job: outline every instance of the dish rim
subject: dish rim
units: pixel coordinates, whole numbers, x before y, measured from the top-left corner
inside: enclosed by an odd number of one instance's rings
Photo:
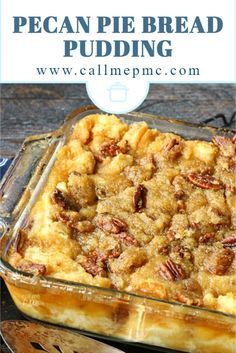
[[[86,289],[92,291],[96,291],[105,294],[122,301],[129,302],[133,299],[138,300],[137,298],[154,303],[159,303],[166,304],[177,307],[185,307],[194,312],[198,311],[216,315],[220,317],[236,318],[236,315],[204,307],[200,307],[144,295],[110,288],[108,288],[55,278],[48,276],[39,276],[35,277],[33,274],[18,270],[11,266],[5,259],[9,248],[15,240],[12,233],[18,233],[14,228],[16,221],[10,224],[10,220],[0,214],[0,225],[3,229],[2,236],[0,234],[0,275],[7,281],[17,283],[23,283],[29,285],[39,285],[45,288],[80,292],[84,293]],[[59,128],[50,133],[30,136],[25,139],[19,151],[13,161],[11,166],[2,180],[0,186],[0,195],[5,186],[8,181],[9,176],[12,172],[17,161],[21,153],[23,153],[26,145],[42,139],[51,139],[64,136],[71,131],[73,125],[73,121],[82,119],[85,115],[100,114],[106,113],[92,105],[88,105],[74,110],[65,117],[64,121]],[[210,131],[214,134],[218,133],[235,134],[236,130],[232,129],[207,126],[200,124],[191,123],[181,120],[163,117],[153,114],[137,112],[133,112],[126,114],[116,114],[120,118],[125,118],[130,119],[136,117],[141,121],[141,119],[155,119],[166,123],[190,127]],[[43,173],[39,178],[39,180],[43,177]],[[0,205],[1,203],[1,195],[0,197]],[[22,194],[21,199],[24,195]],[[133,122],[138,122],[134,120]]]

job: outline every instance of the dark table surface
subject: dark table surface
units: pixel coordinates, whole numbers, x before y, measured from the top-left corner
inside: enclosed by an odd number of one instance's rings
[[[1,103],[0,107],[1,121],[1,135],[0,156],[9,158],[14,156],[18,150],[25,137],[34,134],[51,131],[58,127],[67,113],[80,106],[91,104],[84,85],[64,85],[60,84],[56,85],[11,85],[7,84],[1,86]],[[235,85],[223,84],[216,85],[198,84],[193,85],[187,84],[163,85],[152,85],[146,99],[143,103],[137,110],[145,112],[188,121],[196,123],[203,122],[214,117],[219,114],[223,114],[229,122],[235,110]],[[1,282],[1,320],[14,319],[22,319],[22,316],[13,303],[3,282]],[[116,344],[118,348],[122,349],[128,353],[150,353],[148,349]],[[220,118],[213,120],[210,124],[214,126],[222,126],[224,121]],[[231,128],[235,128],[235,120],[227,125]],[[6,348],[2,343],[0,352],[7,352]]]

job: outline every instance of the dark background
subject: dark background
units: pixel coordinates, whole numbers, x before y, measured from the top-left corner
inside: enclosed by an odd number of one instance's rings
[[[51,131],[57,128],[62,122],[66,114],[78,107],[92,103],[88,97],[84,85],[66,85],[62,84],[52,85],[45,84],[37,85],[17,85],[5,84],[1,86],[1,102],[0,106],[1,128],[1,134],[0,157],[13,157],[17,152],[25,137],[34,134]],[[235,120],[229,121],[235,110],[235,85],[223,84],[214,85],[204,84],[173,84],[157,85],[151,85],[148,96],[141,106],[136,110],[156,114],[166,117],[179,119],[195,123],[200,123],[213,119],[210,123],[210,125],[217,126],[222,126],[229,122],[228,127],[235,128]],[[1,281],[1,320],[23,318],[18,311],[11,300],[5,285]],[[128,353],[145,353],[152,352],[146,349],[124,345],[115,345]],[[8,352],[2,343],[0,352]],[[226,122],[222,118],[222,114],[226,117]],[[218,115],[218,120],[213,118]]]

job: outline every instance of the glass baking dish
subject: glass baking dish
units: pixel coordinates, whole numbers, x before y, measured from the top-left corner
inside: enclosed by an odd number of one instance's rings
[[[19,229],[26,224],[29,213],[39,194],[56,159],[57,151],[66,141],[75,123],[87,115],[102,112],[94,107],[88,106],[74,111],[66,118],[64,124],[57,130],[51,133],[30,137],[26,139],[1,184],[0,223],[2,236],[1,245],[0,274],[3,278],[18,309],[30,317],[52,323],[82,330],[90,334],[117,340],[142,344],[162,352],[171,349],[187,352],[204,353],[232,353],[236,351],[235,334],[235,316],[211,310],[129,293],[46,277],[40,277],[19,271],[11,267],[7,261],[8,250],[15,240]],[[163,132],[172,132],[180,135],[188,139],[196,139],[209,140],[216,134],[233,135],[233,131],[196,125],[136,112],[120,116],[125,122],[146,121],[150,127],[156,128]]]

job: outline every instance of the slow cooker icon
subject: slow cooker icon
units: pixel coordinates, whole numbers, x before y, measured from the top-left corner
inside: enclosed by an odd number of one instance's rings
[[[127,100],[127,93],[128,89],[125,85],[118,82],[111,85],[108,90],[109,98],[111,102],[119,103],[126,102]]]

